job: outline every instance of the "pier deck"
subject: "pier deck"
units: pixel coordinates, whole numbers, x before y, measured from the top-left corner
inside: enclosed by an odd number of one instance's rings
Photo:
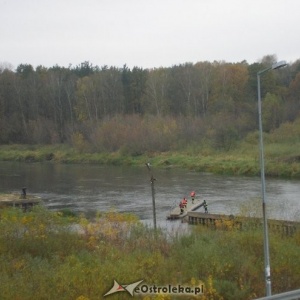
[[[188,212],[192,212],[201,207],[202,205],[203,207],[203,201],[195,199],[193,204],[191,200],[188,200],[187,207],[185,208],[183,213],[180,212],[179,204],[178,202],[178,206],[172,209],[170,213],[167,217],[168,220],[172,220],[179,219],[183,218],[187,216]]]
[[[39,197],[32,195],[28,195],[24,198],[22,194],[13,193],[11,194],[0,194],[0,208],[3,207],[9,207],[7,206],[21,208],[25,211],[26,211],[32,208],[32,207],[41,203],[41,199]]]
[[[213,214],[201,213],[203,212],[188,211],[186,215],[184,220],[190,224],[199,224],[212,227],[218,229],[226,229],[233,228],[241,230],[251,228],[258,228],[263,226],[262,218],[250,217],[235,216],[231,215]],[[269,229],[274,231],[279,232],[285,235],[291,235],[300,229],[300,222],[281,220],[268,219],[268,225]]]

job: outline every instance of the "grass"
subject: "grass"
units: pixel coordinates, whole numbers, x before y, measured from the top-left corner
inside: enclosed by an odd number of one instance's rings
[[[138,155],[134,155],[124,154],[122,151],[109,153],[105,152],[82,152],[66,145],[51,145],[47,146],[35,145],[4,145],[0,146],[0,160],[5,161],[40,162],[63,163],[88,163],[108,165],[143,166],[146,162],[150,161],[153,166],[162,168],[177,167],[196,170],[202,172],[209,172],[221,174],[257,176],[260,172],[258,145],[251,140],[246,140],[230,151],[217,151],[210,149],[199,149],[189,146],[186,150],[169,152],[155,153],[146,153]],[[298,149],[300,148],[300,142],[286,143],[280,143],[267,140],[265,147],[265,168],[266,176],[293,178],[300,178],[300,157]]]
[[[208,228],[195,226],[190,234],[169,236],[169,234],[160,230],[155,235],[152,229],[142,225],[135,216],[128,214],[120,214],[113,211],[99,214],[92,223],[83,216],[77,216],[48,211],[38,206],[33,211],[25,214],[16,209],[0,209],[0,299],[70,299],[83,300],[102,299],[104,294],[111,288],[114,279],[123,285],[142,280],[149,285],[153,284],[157,286],[182,284],[193,287],[204,284],[204,294],[199,299],[251,299],[265,295],[264,274],[262,230],[240,231],[230,229],[223,231],[212,230]],[[273,294],[299,288],[300,276],[298,268],[300,264],[300,232],[291,237],[282,237],[270,231],[270,246]],[[162,295],[150,298],[149,295],[142,295],[141,299],[176,299],[176,296]],[[111,295],[109,299],[129,299],[133,298],[123,291],[115,295]],[[187,296],[179,299],[196,299]]]

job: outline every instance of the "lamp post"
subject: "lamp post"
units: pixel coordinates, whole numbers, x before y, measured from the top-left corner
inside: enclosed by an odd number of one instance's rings
[[[267,296],[271,296],[271,279],[270,264],[269,251],[268,228],[266,214],[266,202],[265,179],[264,155],[263,139],[262,118],[261,98],[260,76],[264,73],[270,70],[280,69],[288,64],[284,61],[279,62],[275,63],[270,67],[260,71],[257,74],[258,99],[258,103],[259,125],[259,137],[260,159],[261,181],[262,203],[263,222],[264,236],[264,252],[265,274],[266,292]]]

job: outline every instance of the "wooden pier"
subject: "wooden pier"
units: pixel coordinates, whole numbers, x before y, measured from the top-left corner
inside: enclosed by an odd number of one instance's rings
[[[203,201],[197,200],[195,199],[193,203],[190,199],[187,203],[187,205],[182,214],[179,207],[179,205],[171,210],[170,214],[167,217],[168,220],[182,219],[182,218],[186,217],[189,212],[193,212],[194,211],[202,206],[203,206]]]
[[[259,228],[263,226],[262,218],[254,218],[229,215],[215,214],[201,213],[203,212],[188,211],[186,215],[184,220],[190,224],[198,224],[215,228],[216,229],[224,229],[226,230],[234,228],[234,229],[245,230],[253,228]],[[279,220],[268,219],[268,226],[270,230],[286,235],[290,235],[294,234],[298,230],[300,230],[300,222],[291,221]]]
[[[10,194],[0,194],[0,208],[7,207],[14,207],[23,209],[25,211],[32,209],[32,207],[41,203],[41,198],[33,195],[27,195],[21,194],[14,193]]]

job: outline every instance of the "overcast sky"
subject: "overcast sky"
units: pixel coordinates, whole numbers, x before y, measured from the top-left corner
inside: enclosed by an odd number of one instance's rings
[[[121,67],[125,64],[131,68],[135,66],[146,68],[168,67],[188,62],[195,63],[199,61],[214,61],[239,62],[245,60],[249,63],[258,62],[264,55],[275,54],[279,60],[295,61],[300,58],[300,0],[295,0],[0,0],[0,63],[11,63],[14,68],[23,63],[48,67],[56,65],[63,66],[75,66],[85,61],[100,66],[104,65]]]

